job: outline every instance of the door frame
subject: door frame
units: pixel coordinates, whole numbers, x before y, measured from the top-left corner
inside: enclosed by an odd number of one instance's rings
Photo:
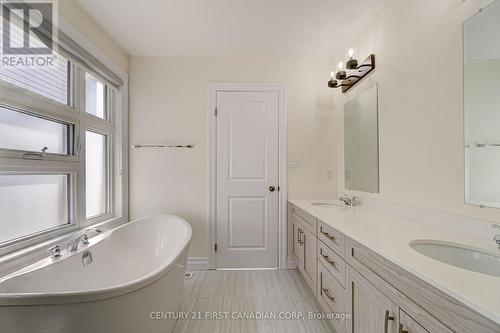
[[[279,130],[279,177],[278,222],[278,269],[287,269],[287,257],[288,253],[287,244],[287,162],[287,116],[286,93],[287,88],[285,84],[261,83],[231,82],[209,82],[208,87],[208,97],[209,141],[208,157],[209,161],[209,182],[208,187],[209,191],[208,195],[209,207],[209,230],[208,234],[209,254],[208,263],[209,269],[216,269],[216,259],[215,246],[217,238],[217,225],[216,221],[217,203],[217,119],[215,113],[218,92],[276,92],[278,95]]]

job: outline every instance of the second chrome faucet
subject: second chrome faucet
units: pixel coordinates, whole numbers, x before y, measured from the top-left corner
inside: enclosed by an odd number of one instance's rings
[[[350,206],[356,206],[357,204],[357,198],[356,196],[350,197],[346,194],[342,195],[344,196],[339,197],[339,200],[345,204],[345,205]]]

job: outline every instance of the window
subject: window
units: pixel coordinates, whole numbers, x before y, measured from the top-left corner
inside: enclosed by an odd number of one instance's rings
[[[89,219],[107,213],[107,142],[106,136],[89,131],[86,131],[86,155],[85,159],[86,181],[86,218]]]
[[[66,174],[58,175],[35,175],[28,174],[24,175],[0,175],[0,243],[28,235],[65,225],[70,224],[70,175]]]
[[[12,68],[0,66],[0,80],[13,84],[19,87],[56,101],[65,105],[69,104],[69,86],[70,62],[58,53],[57,58],[57,66],[49,68]],[[11,46],[23,46],[23,32],[19,27],[23,24],[11,24]],[[30,35],[30,43],[34,43],[34,46],[43,46],[42,42],[37,39],[35,35]]]
[[[86,87],[85,110],[86,112],[99,118],[104,119],[106,118],[106,85],[102,83],[93,76],[87,73],[86,74]]]
[[[0,89],[9,88],[7,97],[0,100],[0,253],[4,253],[13,246],[23,246],[80,228],[122,216],[121,194],[122,180],[119,169],[110,169],[115,165],[121,165],[115,159],[121,158],[121,127],[116,125],[113,120],[120,124],[120,89],[98,74],[75,62],[68,62],[57,71],[16,70],[8,71],[0,68]],[[48,102],[47,97],[57,103]],[[75,101],[73,106],[67,101]]]
[[[6,149],[39,152],[43,150],[47,153],[65,155],[72,155],[72,150],[71,143],[73,139],[74,125],[67,124],[33,115],[12,110],[4,107],[0,107],[0,148]]]

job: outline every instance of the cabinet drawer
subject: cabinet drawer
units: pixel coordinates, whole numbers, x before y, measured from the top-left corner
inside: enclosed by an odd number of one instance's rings
[[[334,228],[320,221],[319,222],[318,227],[318,231],[317,235],[320,240],[342,258],[345,259],[346,255],[345,254],[346,252],[345,235],[338,231]]]
[[[327,269],[337,280],[345,289],[345,277],[346,265],[345,261],[332,250],[321,241],[318,241],[318,251],[317,249],[318,262],[322,263]]]
[[[346,294],[345,290],[322,263],[318,261],[318,282],[317,297],[319,302],[322,306],[324,311],[332,313],[334,316],[331,318],[337,318],[331,320],[331,323],[334,327],[336,333],[345,333],[346,319],[341,316],[345,314],[346,302]],[[338,314],[338,318],[334,317]]]
[[[305,229],[306,228],[314,234],[316,233],[316,218],[309,214],[303,210],[297,207],[292,205],[292,217],[299,222],[304,225]]]

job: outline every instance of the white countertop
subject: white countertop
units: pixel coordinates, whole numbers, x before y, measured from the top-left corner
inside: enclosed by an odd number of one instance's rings
[[[347,236],[363,245],[451,296],[500,325],[500,278],[455,267],[427,257],[413,250],[409,245],[410,241],[422,239],[452,242],[480,249],[484,252],[498,255],[500,252],[494,242],[468,234],[413,219],[390,214],[374,209],[361,206],[352,207],[342,206],[321,207],[310,204],[319,200],[290,200],[290,202],[323,222],[332,226]]]

